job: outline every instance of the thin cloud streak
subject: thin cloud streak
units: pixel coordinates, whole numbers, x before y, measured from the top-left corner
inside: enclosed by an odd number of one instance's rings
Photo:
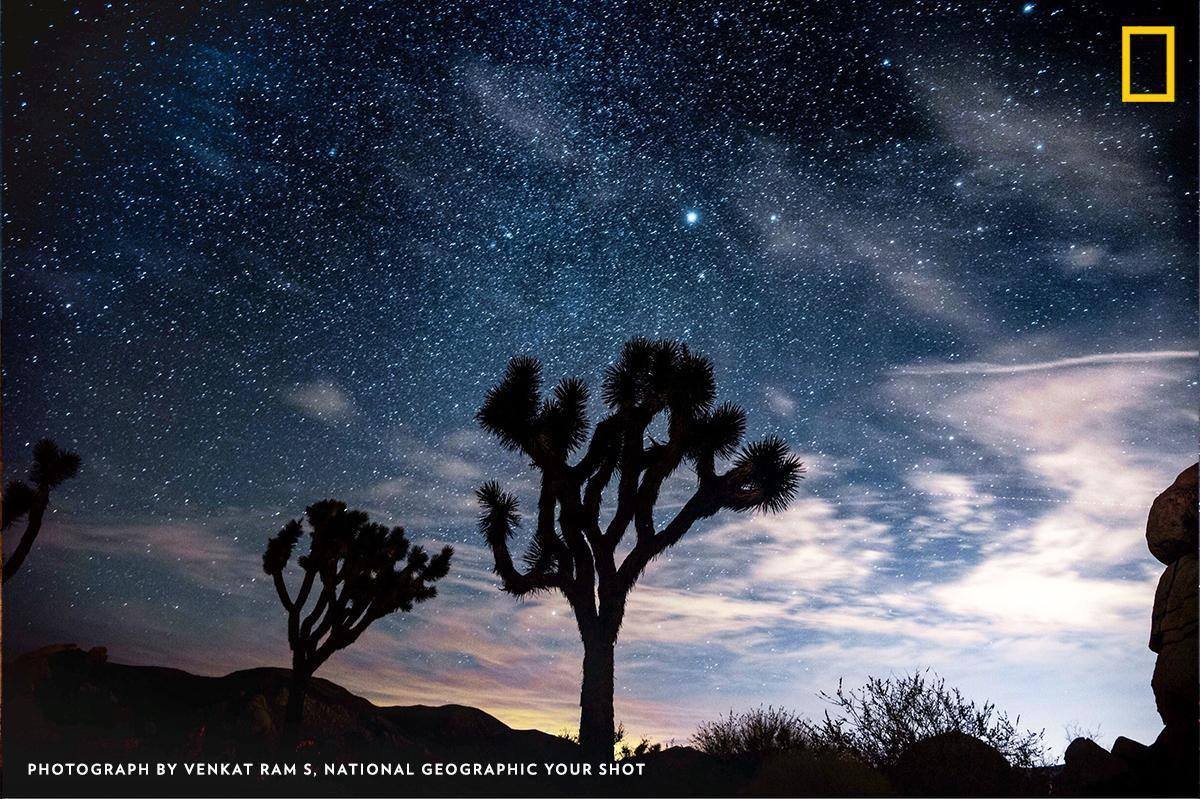
[[[897,373],[911,375],[980,374],[1011,374],[1076,367],[1128,363],[1143,363],[1200,358],[1199,351],[1163,350],[1106,353],[1064,358],[1048,361],[1012,364],[1002,364],[979,361],[907,366],[896,369]]]

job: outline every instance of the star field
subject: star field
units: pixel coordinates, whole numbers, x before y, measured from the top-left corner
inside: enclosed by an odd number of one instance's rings
[[[256,563],[263,541],[311,501],[332,495],[406,525],[416,538],[455,544],[461,556],[444,595],[336,657],[328,675],[380,702],[466,701],[528,725],[569,724],[577,658],[569,614],[549,600],[518,606],[496,591],[473,528],[472,488],[491,476],[528,490],[524,468],[474,431],[472,416],[511,354],[540,356],[548,374],[597,378],[631,335],[678,337],[715,359],[720,395],[748,408],[751,434],[779,433],[803,453],[811,473],[798,508],[775,521],[721,516],[650,569],[643,610],[618,649],[618,711],[633,732],[686,738],[697,720],[735,705],[793,703],[806,707],[841,674],[932,665],[1038,723],[1100,722],[1116,736],[1154,726],[1139,604],[1152,564],[1138,536],[1149,502],[1195,454],[1195,55],[1181,36],[1179,103],[1157,106],[1120,103],[1119,30],[1128,4],[987,2],[635,4],[360,3],[296,10],[248,1],[228,8],[111,2],[5,8],[4,461],[19,472],[44,434],[81,453],[85,469],[53,499],[54,514],[5,610],[14,649],[67,639],[108,646],[121,657],[211,671],[286,661],[278,609]],[[1048,668],[1073,645],[1107,668],[1072,678]],[[1022,574],[1043,607],[1016,602],[997,573]],[[1147,2],[1138,14],[1195,29],[1171,4]],[[776,556],[764,569],[729,541],[753,541]]]

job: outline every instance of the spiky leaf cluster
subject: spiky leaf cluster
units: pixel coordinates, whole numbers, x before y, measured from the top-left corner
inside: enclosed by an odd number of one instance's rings
[[[763,440],[749,444],[739,453],[728,475],[732,488],[728,507],[737,510],[761,509],[766,512],[779,512],[785,509],[797,493],[799,480],[804,470],[800,461],[790,453],[786,444],[777,436],[770,436]]]
[[[623,346],[619,361],[606,369],[603,382],[603,399],[611,410],[642,409],[654,414],[666,409],[688,415],[696,415],[709,409],[715,398],[715,383],[712,363],[708,358],[692,353],[686,345],[670,340],[651,340],[639,337],[630,340]]]
[[[49,439],[42,439],[35,444],[33,450],[34,459],[30,469],[28,481],[12,480],[4,486],[2,519],[0,529],[7,529],[47,499],[50,491],[78,474],[81,464],[81,459],[78,453],[60,448],[55,442]]]
[[[43,439],[34,444],[34,460],[29,479],[36,485],[54,488],[76,476],[81,464],[80,456],[75,452],[61,449],[55,442],[49,439]]]
[[[573,451],[586,440],[588,425],[586,414],[588,398],[587,387],[581,379],[567,378],[557,384],[548,397],[542,398],[541,364],[533,357],[521,356],[511,360],[501,381],[487,393],[485,400],[476,417],[483,428],[494,435],[505,448],[515,451],[536,450],[566,454]]]
[[[803,467],[780,439],[772,437],[743,447],[747,421],[744,409],[730,403],[717,404],[713,362],[676,341],[635,338],[625,344],[617,361],[605,370],[600,396],[610,412],[591,429],[587,419],[587,387],[577,379],[565,380],[543,399],[541,365],[528,355],[512,359],[499,383],[488,394],[476,418],[505,448],[525,454],[542,476],[536,523],[518,570],[508,549],[521,520],[516,499],[492,482],[479,489],[481,533],[490,546],[504,590],[518,596],[549,589],[563,590],[581,618],[603,624],[606,615],[619,621],[624,598],[649,561],[679,540],[694,522],[722,510],[778,512],[795,497]],[[653,516],[663,482],[683,464],[690,464],[698,480],[694,493],[672,520],[660,528]],[[620,566],[615,561],[616,547],[630,527],[636,530],[637,541]],[[600,524],[601,507],[610,483],[616,484],[616,503],[607,525]],[[647,432],[654,419],[665,415],[666,440],[654,440]],[[567,458],[587,442],[582,455],[574,464]],[[732,460],[727,471],[718,474],[717,461]]]
[[[447,575],[453,550],[448,546],[432,557],[422,547],[411,545],[402,526],[390,527],[370,521],[365,511],[348,510],[344,502],[324,499],[307,507],[304,520],[291,520],[268,542],[263,557],[263,571],[274,579],[278,594],[289,615],[289,643],[313,669],[331,654],[353,642],[375,620],[396,611],[409,612],[414,605],[436,597],[436,582]],[[309,535],[309,550],[296,559],[303,575],[294,599],[283,578],[293,553],[306,531]],[[311,609],[305,607],[316,588],[316,599]]]

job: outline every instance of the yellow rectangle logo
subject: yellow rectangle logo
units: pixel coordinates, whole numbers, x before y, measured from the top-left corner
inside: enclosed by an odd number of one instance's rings
[[[1175,102],[1175,26],[1122,26],[1122,102]],[[1166,57],[1165,62],[1166,76],[1165,91],[1161,93],[1136,93],[1131,90],[1131,39],[1135,36],[1165,36]]]

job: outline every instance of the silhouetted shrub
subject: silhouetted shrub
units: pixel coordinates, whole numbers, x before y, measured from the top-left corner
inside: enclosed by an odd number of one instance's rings
[[[631,747],[627,744],[622,744],[619,749],[618,754],[618,760],[625,760],[643,756],[647,754],[661,752],[663,748],[662,744],[657,742],[651,743],[648,738],[642,737],[637,744]]]
[[[837,716],[826,712],[823,722],[814,729],[819,742],[826,747],[851,751],[871,765],[885,770],[894,765],[903,753],[916,742],[942,733],[959,732],[981,740],[998,750],[1011,765],[1018,767],[1034,767],[1045,763],[1044,731],[1036,733],[1019,729],[1019,716],[1012,720],[988,701],[980,705],[965,698],[958,689],[946,686],[943,678],[926,671],[903,676],[883,678],[869,677],[866,685],[857,690],[845,690],[840,681],[833,695],[822,692],[821,696],[837,708]]]
[[[945,680],[927,671],[899,677],[870,678],[860,690],[846,690],[840,681],[834,694],[819,694],[837,708],[817,724],[782,708],[760,707],[702,724],[690,741],[697,749],[720,757],[762,760],[786,752],[810,752],[820,757],[836,758],[847,754],[872,768],[888,771],[914,743],[943,733],[958,732],[976,738],[996,749],[1014,767],[1031,767],[1045,764],[1044,733],[1019,730],[1019,717],[1012,720],[988,701],[980,705],[964,697],[958,689],[946,686]]]
[[[635,746],[631,747],[625,742],[626,732],[623,723],[618,723],[614,731],[613,746],[617,751],[618,759],[625,759],[655,752],[660,752],[663,747],[661,743],[652,743],[644,736]],[[581,742],[578,730],[564,729],[557,734],[558,738],[577,745]]]
[[[812,747],[815,737],[814,728],[808,721],[784,709],[769,706],[756,708],[737,714],[731,711],[728,716],[702,724],[692,739],[692,745],[706,753],[724,758],[743,757],[759,758],[782,752]]]

